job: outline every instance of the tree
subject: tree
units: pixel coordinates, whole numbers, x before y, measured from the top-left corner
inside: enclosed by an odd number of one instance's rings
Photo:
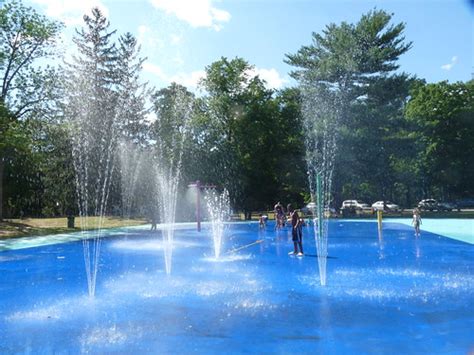
[[[72,152],[72,148],[67,125],[63,123],[39,121],[35,121],[32,128],[33,134],[34,149],[37,156],[37,169],[39,177],[39,184],[41,201],[39,213],[43,216],[56,216],[75,215],[77,212],[74,170]]]
[[[110,24],[98,8],[93,8],[91,16],[85,14],[84,19],[85,26],[76,32],[78,36],[73,38],[78,50],[78,54],[74,56],[72,63],[66,63],[65,98],[63,105],[64,113],[70,129],[79,206],[81,215],[96,215],[103,216],[107,209],[113,176],[120,123],[117,106],[118,102],[117,82],[120,77],[117,72],[117,52],[115,44],[110,40],[116,31],[109,31]]]
[[[275,161],[273,169],[276,176],[276,186],[279,188],[273,198],[280,201],[287,201],[292,202],[294,206],[300,206],[304,201],[309,202],[308,196],[305,192],[305,182],[307,178],[307,168],[305,162],[304,130],[301,104],[302,98],[300,90],[296,88],[288,88],[278,92],[274,100],[278,108],[278,115],[273,117],[273,130],[266,131],[271,135],[267,138],[269,142],[277,143],[277,146],[271,155]]]
[[[152,125],[151,134],[151,138],[157,142],[156,148],[166,161],[171,161],[179,155],[183,153],[183,137],[187,133],[189,120],[194,106],[194,95],[188,91],[186,87],[176,83],[171,83],[168,87],[157,91],[152,96],[153,108],[157,118]]]
[[[148,126],[145,121],[146,116],[151,110],[146,108],[146,101],[150,95],[147,84],[140,82],[140,75],[145,58],[139,58],[140,46],[137,45],[137,41],[129,32],[119,37],[119,46],[117,56],[117,66],[118,78],[117,82],[119,95],[118,100],[119,111],[117,114],[121,123],[119,129],[123,134],[125,140],[131,142],[142,145],[146,144],[148,136]]]
[[[313,33],[313,43],[303,47],[295,54],[288,54],[285,62],[298,68],[290,74],[299,81],[302,90],[307,142],[309,170],[325,171],[326,176],[325,180],[330,187],[334,166],[332,162],[337,151],[335,178],[336,183],[334,187],[336,204],[342,199],[343,186],[353,183],[353,176],[359,176],[363,170],[373,170],[369,160],[361,156],[361,152],[370,151],[369,157],[382,154],[383,165],[377,167],[382,183],[388,175],[389,155],[382,152],[388,142],[386,135],[375,134],[367,127],[375,127],[378,132],[389,132],[382,127],[390,126],[394,117],[401,117],[408,78],[405,74],[392,74],[399,67],[397,63],[398,57],[410,49],[412,43],[404,43],[403,31],[405,24],[390,25],[391,15],[381,10],[374,10],[362,16],[356,25],[343,22],[339,25],[333,24],[328,25],[322,34]],[[393,92],[392,86],[395,82],[397,91]],[[313,179],[310,173],[310,187]],[[362,163],[364,168],[356,168]]]
[[[47,58],[55,54],[55,42],[61,28],[61,24],[49,20],[45,17],[38,14],[31,8],[23,6],[21,2],[13,1],[5,1],[0,9],[0,73],[1,81],[0,104],[0,141],[4,142],[0,148],[0,221],[3,217],[3,176],[6,160],[6,149],[15,149],[18,135],[8,131],[18,126],[17,121],[31,113],[37,111],[47,103],[49,90],[56,82],[52,69],[42,70],[34,64],[40,59]]]
[[[193,138],[197,144],[195,154],[203,171],[200,179],[226,188],[229,192],[232,204],[236,208],[244,211],[248,219],[251,211],[259,209],[269,209],[280,198],[299,203],[303,202],[298,183],[298,177],[304,176],[305,169],[300,169],[301,157],[300,143],[301,139],[301,127],[299,111],[299,97],[297,91],[286,90],[279,94],[265,87],[265,82],[253,74],[251,65],[242,58],[231,59],[222,58],[206,68],[206,78],[201,82],[206,93],[198,106],[199,110],[195,117]]]
[[[245,93],[255,79],[249,75],[251,67],[244,59],[240,58],[229,60],[224,57],[206,67],[206,76],[200,83],[207,93],[202,102],[204,115],[201,116],[202,126],[206,128],[206,134],[213,144],[202,155],[203,162],[208,162],[207,166],[211,175],[208,182],[217,184],[228,189],[231,201],[234,206],[242,205],[244,179],[241,170],[241,162],[238,156],[238,148],[239,142],[236,136],[236,126],[243,120],[246,101]]]
[[[406,109],[407,120],[414,125],[413,137],[417,140],[420,151],[416,164],[419,172],[419,182],[422,187],[424,196],[435,196],[440,198],[449,199],[472,196],[474,192],[474,142],[472,138],[474,134],[474,80],[465,83],[461,82],[450,84],[446,81],[434,84],[421,85],[415,88]]]

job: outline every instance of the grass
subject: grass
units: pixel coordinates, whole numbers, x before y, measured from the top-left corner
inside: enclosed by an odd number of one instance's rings
[[[79,218],[75,218],[75,228],[67,228],[67,217],[61,217],[59,218],[35,218],[11,219],[0,222],[0,239],[19,237],[44,235],[73,232],[82,230],[81,219]],[[148,222],[143,219],[124,219],[116,217],[104,217],[102,228],[113,228],[144,224]],[[95,229],[99,221],[99,217],[87,217],[87,227],[84,229]]]

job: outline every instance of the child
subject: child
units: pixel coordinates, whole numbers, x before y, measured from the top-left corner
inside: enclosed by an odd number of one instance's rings
[[[418,208],[415,208],[413,211],[413,216],[412,225],[414,226],[415,230],[415,235],[417,238],[420,234],[420,225],[422,224],[421,219],[420,210],[419,212]]]
[[[266,227],[266,221],[268,217],[267,216],[260,213],[259,216],[259,228],[261,229],[265,229]]]
[[[289,253],[289,255],[295,255],[299,257],[304,256],[302,244],[302,219],[300,219],[298,214],[296,210],[295,211],[290,203],[287,208],[290,215],[292,228],[292,238],[294,245],[294,251]],[[297,251],[299,246],[299,252]]]
[[[279,201],[274,207],[275,219],[276,220],[275,229],[279,230],[280,229],[283,227],[284,227],[284,220],[285,216],[283,208]]]

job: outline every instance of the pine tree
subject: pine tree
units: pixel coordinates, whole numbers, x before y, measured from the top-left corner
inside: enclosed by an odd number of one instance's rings
[[[403,32],[405,27],[403,23],[390,25],[392,15],[380,10],[373,10],[366,14],[355,24],[343,22],[339,25],[333,24],[328,25],[322,34],[313,33],[311,45],[304,46],[295,54],[288,54],[285,62],[297,68],[291,74],[300,84],[303,95],[303,107],[305,122],[307,153],[310,175],[310,188],[315,179],[311,174],[325,172],[326,190],[330,191],[333,171],[336,165],[337,183],[336,193],[340,194],[345,181],[350,185],[360,185],[361,181],[353,178],[362,175],[363,170],[374,170],[370,160],[361,172],[361,163],[368,156],[372,159],[377,155],[382,161],[377,168],[377,178],[370,181],[371,184],[378,184],[382,195],[386,195],[389,185],[394,183],[385,178],[390,175],[390,151],[383,148],[391,137],[385,137],[389,128],[396,126],[395,120],[402,121],[404,99],[408,93],[409,79],[407,75],[393,73],[400,67],[397,63],[398,58],[411,48],[411,42],[405,43]],[[362,157],[359,152],[370,152]]]
[[[146,122],[146,117],[150,110],[146,106],[147,99],[150,95],[150,91],[147,87],[147,83],[140,83],[140,76],[143,63],[147,58],[139,58],[140,48],[135,38],[129,32],[119,38],[118,61],[117,65],[118,83],[118,114],[123,138],[127,141],[142,145],[147,144],[148,132],[148,126]]]
[[[66,117],[70,123],[70,130],[73,147],[73,153],[76,176],[76,184],[81,215],[104,215],[107,205],[111,183],[118,133],[119,123],[117,105],[119,95],[117,89],[119,76],[117,72],[117,48],[111,40],[116,31],[108,31],[110,24],[98,8],[93,8],[92,16],[84,15],[85,28],[76,31],[77,36],[73,40],[77,47],[78,53],[73,56],[72,63],[67,63],[66,93],[64,108]]]

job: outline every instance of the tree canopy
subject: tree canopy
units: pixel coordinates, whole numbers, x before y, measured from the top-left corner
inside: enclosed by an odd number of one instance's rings
[[[233,209],[249,216],[252,211],[270,209],[278,201],[301,206],[310,200],[315,171],[327,170],[332,205],[337,208],[343,199],[391,200],[410,208],[421,198],[453,199],[473,196],[474,167],[473,126],[473,81],[462,83],[427,83],[408,73],[401,72],[399,60],[413,45],[404,38],[405,23],[392,23],[393,14],[375,9],[361,16],[356,23],[329,24],[319,33],[311,34],[311,42],[282,59],[294,68],[291,74],[298,85],[278,90],[271,90],[246,59],[222,57],[206,66],[199,93],[194,93],[181,84],[173,83],[161,88],[150,87],[143,76],[142,67],[147,59],[141,57],[139,43],[130,33],[118,34],[100,9],[92,9],[73,39],[76,54],[59,68],[40,68],[39,62],[58,54],[56,45],[62,26],[15,0],[2,2],[0,10],[0,70],[2,85],[0,100],[0,218],[22,214],[48,216],[76,213],[78,207],[88,213],[154,216],[157,202],[156,170],[179,156],[178,173],[180,195],[185,196],[188,183],[196,180],[228,190]],[[192,218],[191,208],[183,206],[178,212],[184,218]]]

